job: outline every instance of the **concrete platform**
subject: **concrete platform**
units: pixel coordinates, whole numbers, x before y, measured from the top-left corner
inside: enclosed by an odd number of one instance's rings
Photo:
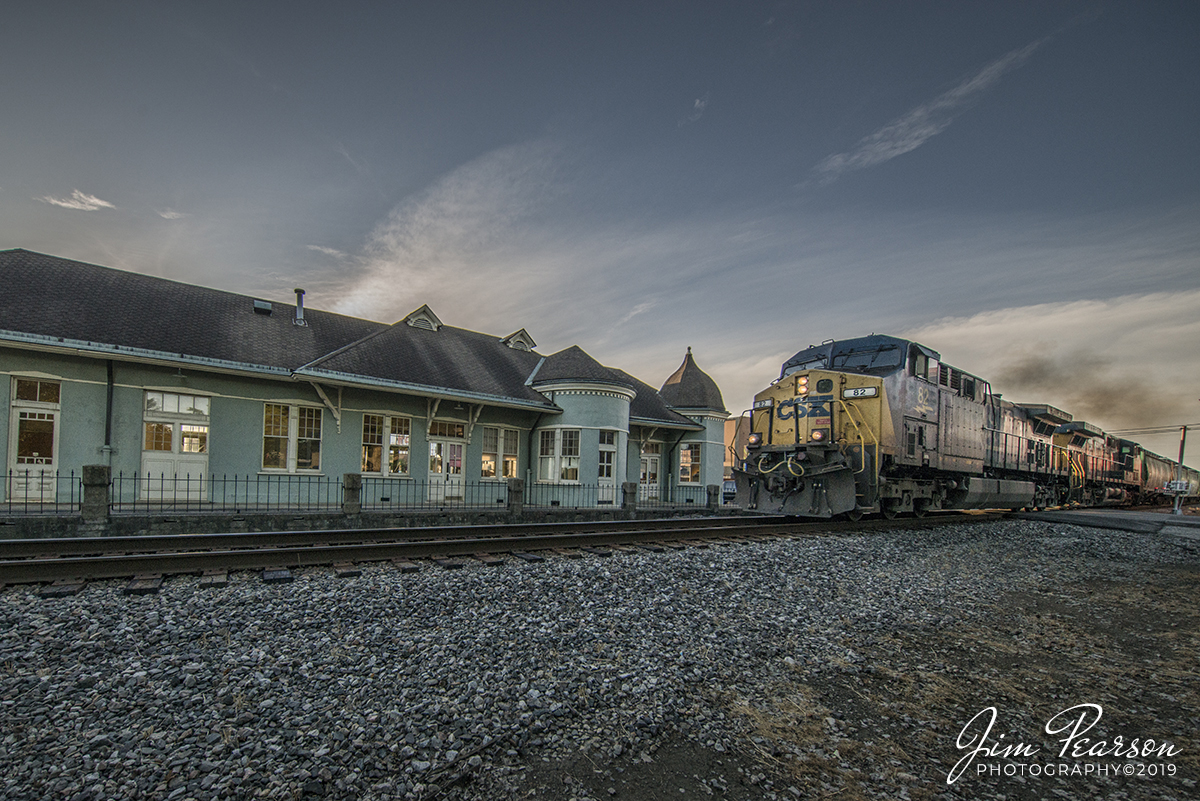
[[[1200,515],[1189,514],[1175,515],[1165,512],[1130,511],[1117,509],[1081,509],[1077,510],[1056,510],[1040,512],[1018,512],[1011,515],[1016,518],[1057,522],[1096,528],[1114,529],[1141,533],[1177,536],[1200,542]]]

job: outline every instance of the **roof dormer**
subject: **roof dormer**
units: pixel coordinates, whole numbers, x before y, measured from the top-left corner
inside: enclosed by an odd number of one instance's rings
[[[500,342],[510,348],[527,352],[531,352],[536,347],[536,343],[524,328],[519,330],[501,339]]]
[[[435,331],[439,330],[444,325],[428,305],[424,305],[408,315],[405,319],[406,324],[412,327]]]

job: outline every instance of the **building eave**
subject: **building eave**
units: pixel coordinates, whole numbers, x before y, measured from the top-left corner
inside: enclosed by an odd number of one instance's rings
[[[327,370],[311,369],[299,369],[290,374],[295,380],[316,381],[337,386],[376,389],[424,397],[479,403],[497,407],[536,411],[543,413],[561,414],[563,410],[555,404],[496,395],[399,381]]]
[[[0,343],[35,351],[93,358],[102,358],[175,367],[185,366],[208,371],[280,378],[289,378],[293,372],[288,368],[247,363],[119,345],[0,330]]]

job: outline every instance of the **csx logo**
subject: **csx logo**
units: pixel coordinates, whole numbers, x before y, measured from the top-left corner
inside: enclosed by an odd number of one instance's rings
[[[829,402],[833,400],[831,395],[791,399],[780,402],[776,411],[776,417],[781,420],[810,417],[826,417],[830,416]]]

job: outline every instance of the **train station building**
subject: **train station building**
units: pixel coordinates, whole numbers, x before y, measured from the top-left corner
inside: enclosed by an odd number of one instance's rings
[[[0,416],[0,439],[6,471],[4,503],[63,502],[87,464],[110,468],[114,503],[226,504],[229,500],[339,491],[347,474],[360,476],[363,505],[499,504],[513,486],[523,487],[525,503],[579,507],[620,506],[634,484],[639,501],[704,505],[708,486],[722,483],[725,409],[719,389],[688,354],[658,390],[622,370],[602,365],[576,345],[544,356],[524,327],[500,336],[444,325],[433,309],[422,305],[391,325],[304,307],[302,290],[286,302],[257,298],[20,250],[0,251],[0,383],[10,408]]]

